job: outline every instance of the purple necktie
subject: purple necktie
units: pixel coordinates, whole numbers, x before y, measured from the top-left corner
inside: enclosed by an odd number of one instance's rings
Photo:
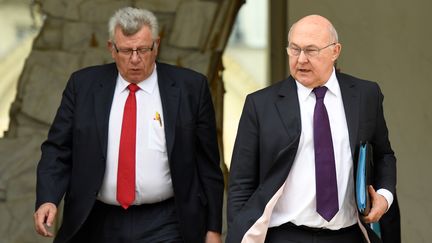
[[[316,189],[316,195],[317,211],[328,223],[332,219],[339,210],[338,201],[337,180],[336,175],[334,154],[331,133],[327,111],[324,102],[324,97],[328,88],[324,86],[313,89],[316,97],[316,102],[313,121],[314,139],[315,161]]]

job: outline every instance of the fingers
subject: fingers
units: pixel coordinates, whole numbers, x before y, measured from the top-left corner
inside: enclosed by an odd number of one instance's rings
[[[35,229],[37,233],[43,236],[48,237],[52,237],[53,235],[54,234],[47,229],[52,226],[57,212],[57,209],[55,205],[51,203],[44,203],[46,204],[42,204],[34,214],[34,219]]]
[[[204,242],[209,243],[222,243],[221,237],[220,233],[215,232],[211,231],[208,231],[206,235],[206,241]]]
[[[387,200],[381,195],[377,193],[376,192],[372,186],[371,186],[367,189],[369,190],[369,194],[371,198],[372,207],[368,215],[363,217],[364,222],[367,223],[371,223],[379,221],[379,220],[386,211],[387,207]]]
[[[50,209],[50,213],[48,213],[48,216],[46,220],[46,225],[49,227],[51,227],[53,224],[56,214],[56,209],[55,212],[51,210]]]

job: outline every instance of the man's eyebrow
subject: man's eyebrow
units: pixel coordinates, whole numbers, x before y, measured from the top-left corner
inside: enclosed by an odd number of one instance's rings
[[[319,48],[319,47],[313,44],[309,44],[311,45],[308,45],[302,48],[302,49],[311,48]],[[291,46],[292,44],[292,46],[300,48],[300,46],[294,43],[290,43]]]
[[[311,45],[309,45],[303,48],[315,48],[319,49],[319,47],[313,44]]]

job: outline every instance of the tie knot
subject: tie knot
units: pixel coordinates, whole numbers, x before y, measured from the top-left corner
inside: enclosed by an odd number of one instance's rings
[[[327,87],[326,86],[323,86],[315,88],[314,87],[313,92],[314,92],[317,99],[323,99],[326,93],[327,89]]]
[[[128,87],[129,91],[135,93],[138,89],[139,91],[139,86],[135,85],[137,84],[132,83],[128,85]]]

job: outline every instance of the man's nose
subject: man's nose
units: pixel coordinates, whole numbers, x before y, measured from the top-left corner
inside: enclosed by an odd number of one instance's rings
[[[298,57],[298,62],[303,63],[307,62],[308,60],[308,58],[303,50],[302,49]]]
[[[137,63],[141,61],[141,59],[140,55],[139,55],[137,50],[133,50],[131,54],[130,61],[133,63]]]

